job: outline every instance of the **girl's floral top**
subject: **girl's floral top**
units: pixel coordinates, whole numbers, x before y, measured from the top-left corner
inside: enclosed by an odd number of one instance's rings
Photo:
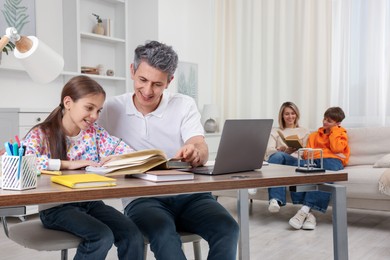
[[[111,154],[121,154],[135,151],[131,147],[116,137],[111,135],[102,127],[95,123],[86,130],[81,130],[77,136],[73,137],[66,137],[67,151],[67,157],[69,161],[84,160],[91,160],[99,163],[101,157],[105,157]],[[37,168],[41,170],[48,169],[49,164],[49,160],[57,159],[59,158],[52,158],[50,153],[48,141],[41,128],[33,128],[28,134],[23,141],[23,143],[26,147],[26,154],[35,154],[37,157]]]

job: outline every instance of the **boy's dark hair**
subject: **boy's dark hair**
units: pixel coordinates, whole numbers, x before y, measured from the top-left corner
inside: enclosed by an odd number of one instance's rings
[[[343,111],[340,107],[330,107],[325,111],[324,115],[325,119],[326,117],[331,119],[337,122],[337,123],[342,122],[345,117],[345,115]]]

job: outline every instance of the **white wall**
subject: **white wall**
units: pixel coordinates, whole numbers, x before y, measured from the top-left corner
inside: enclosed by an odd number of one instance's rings
[[[63,84],[62,78],[59,78],[53,82],[45,85],[35,83],[29,78],[25,72],[10,70],[3,70],[0,64],[0,90],[2,99],[0,105],[0,107],[37,108],[51,109],[59,104],[60,94]],[[36,0],[36,36],[56,51],[62,53],[62,0]],[[13,54],[7,56],[3,54],[3,59],[2,64],[7,64],[7,66],[21,68],[20,64],[14,59]]]
[[[154,0],[129,0],[129,15],[128,19],[129,29],[128,41],[131,55],[130,62],[133,57],[132,52],[137,45],[142,44],[147,40],[158,40],[170,45],[179,53],[179,60],[198,64],[198,103],[200,110],[204,103],[212,103],[211,90],[212,86],[213,28],[214,1],[204,0],[166,0],[162,1]],[[42,110],[50,110],[59,104],[60,94],[63,86],[68,78],[60,77],[52,83],[43,85],[32,82],[25,72],[0,69],[0,90],[2,98],[0,107],[12,107]],[[62,54],[63,31],[62,0],[36,0],[36,25],[37,37],[58,52]],[[10,55],[3,55],[3,64],[7,64],[7,67],[21,67],[18,62]],[[171,88],[175,89],[174,83]]]
[[[206,0],[165,0],[159,2],[159,17],[158,21],[159,35],[159,40],[172,46],[178,53],[180,61],[189,62],[198,64],[198,106],[201,110],[204,104],[213,103],[212,91],[213,73],[213,62],[214,12],[214,1]]]

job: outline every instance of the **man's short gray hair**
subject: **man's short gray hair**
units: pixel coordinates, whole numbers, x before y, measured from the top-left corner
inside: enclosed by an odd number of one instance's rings
[[[150,41],[144,45],[140,45],[135,49],[134,64],[134,71],[138,70],[138,67],[142,61],[147,62],[151,66],[163,72],[168,73],[168,82],[174,74],[178,64],[178,56],[176,52],[171,47],[157,41]]]

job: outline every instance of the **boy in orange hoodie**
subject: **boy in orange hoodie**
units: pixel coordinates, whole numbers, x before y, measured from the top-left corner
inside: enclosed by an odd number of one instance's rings
[[[331,107],[324,112],[323,126],[319,128],[317,132],[312,133],[309,137],[306,148],[321,148],[323,152],[323,168],[327,170],[334,170],[332,171],[342,170],[347,165],[350,155],[350,149],[348,143],[347,131],[339,125],[345,117],[345,115],[342,109],[338,107]],[[292,192],[291,196],[293,204],[303,204],[303,207],[289,220],[289,224],[296,229],[301,229],[311,230],[315,229],[316,224],[316,220],[314,216],[310,211],[312,209],[325,213],[330,199],[330,193],[321,191],[312,191],[310,192]],[[315,158],[314,163],[320,168],[320,161],[319,154],[315,154]]]

